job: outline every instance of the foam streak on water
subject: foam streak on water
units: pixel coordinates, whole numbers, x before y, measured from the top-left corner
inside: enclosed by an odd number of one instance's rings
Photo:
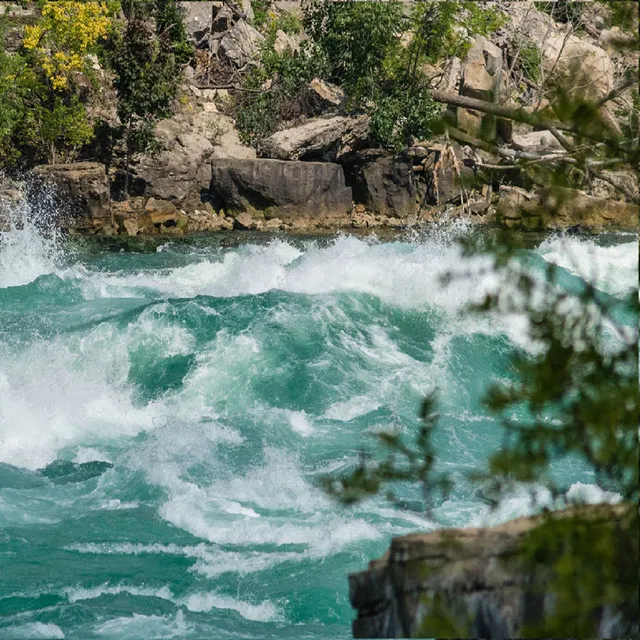
[[[442,419],[436,443],[442,462],[459,475],[483,463],[499,440],[499,431],[480,401],[489,382],[506,377],[508,358],[515,345],[531,348],[524,319],[516,316],[481,319],[463,314],[466,305],[502,285],[486,257],[465,258],[455,240],[460,228],[397,242],[378,242],[346,236],[305,243],[281,239],[220,250],[215,243],[165,248],[156,254],[71,255],[52,234],[41,230],[23,210],[0,243],[0,636],[63,638],[347,638],[351,616],[345,576],[385,550],[392,535],[437,527],[488,524],[531,512],[530,487],[521,487],[492,512],[473,491],[460,491],[435,509],[436,520],[426,521],[417,507],[420,492],[407,490],[405,511],[374,498],[351,510],[339,509],[317,486],[321,474],[347,469],[380,428],[415,429],[421,399],[433,388],[440,389]],[[567,283],[593,276],[602,291],[621,296],[636,286],[637,246],[628,241],[603,248],[591,240],[548,238],[537,253],[565,270]],[[81,482],[55,483],[37,471],[58,458],[84,464],[99,460],[113,464],[100,475]],[[616,501],[619,497],[596,486],[590,471],[569,462],[562,470],[569,496],[588,502]],[[553,506],[542,488],[536,489],[539,505]],[[444,287],[442,277],[453,272],[463,276]],[[578,257],[569,264],[564,246]]]

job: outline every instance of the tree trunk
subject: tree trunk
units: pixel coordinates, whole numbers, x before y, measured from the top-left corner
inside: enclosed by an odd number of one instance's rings
[[[125,177],[124,192],[128,200],[129,194],[130,172],[131,144],[130,145],[131,130],[131,121],[130,119],[127,127],[126,142],[126,149],[125,172]]]

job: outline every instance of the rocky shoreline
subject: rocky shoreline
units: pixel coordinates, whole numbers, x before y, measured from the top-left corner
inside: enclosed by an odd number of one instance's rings
[[[495,527],[477,529],[451,529],[394,538],[387,553],[381,558],[371,562],[367,570],[349,575],[350,600],[358,615],[352,626],[354,638],[443,637],[495,638],[502,639],[521,637],[528,624],[539,623],[545,616],[554,614],[554,599],[549,587],[552,572],[548,563],[527,561],[524,549],[526,539],[543,521],[544,516],[523,517]],[[558,512],[559,519],[570,518],[580,513],[591,529],[594,541],[605,529],[623,522],[632,505],[597,505]],[[606,606],[593,613],[598,638],[628,637],[637,632],[638,620],[626,620],[623,612],[628,603],[617,606]],[[637,590],[628,595],[630,604],[637,599]]]
[[[332,164],[255,159],[237,160],[212,160],[212,179],[206,201],[182,209],[171,200],[156,197],[134,196],[122,201],[112,200],[110,183],[104,166],[96,163],[37,166],[29,175],[19,180],[3,179],[0,183],[0,229],[8,227],[10,210],[20,201],[41,197],[44,189],[57,210],[56,225],[74,235],[101,236],[183,236],[192,234],[237,231],[304,233],[321,233],[339,230],[402,231],[444,221],[463,219],[473,224],[500,226],[515,230],[533,231],[570,230],[591,233],[636,231],[638,227],[638,207],[631,203],[592,197],[580,192],[568,192],[565,207],[547,201],[558,197],[557,192],[541,189],[532,194],[516,187],[504,186],[496,195],[487,184],[474,201],[436,205],[417,206],[409,212],[406,207],[394,208],[393,199],[413,195],[410,185],[406,190],[382,190],[386,201],[392,203],[383,210],[352,201],[352,188],[346,187],[340,166]],[[545,205],[556,212],[553,217],[544,218]],[[408,155],[404,160],[404,169],[414,172]],[[384,177],[377,176],[384,186]]]
[[[507,21],[492,37],[475,36],[463,58],[454,57],[433,70],[432,95],[440,102],[447,131],[393,154],[373,141],[369,115],[349,111],[343,89],[317,77],[306,86],[299,113],[277,131],[251,146],[244,144],[232,105],[239,81],[222,83],[212,76],[212,69],[224,69],[237,80],[258,64],[266,36],[254,27],[251,3],[181,2],[188,37],[198,54],[184,69],[183,87],[172,116],[159,121],[155,129],[158,148],[135,158],[130,168],[129,195],[123,196],[123,167],[90,162],[36,167],[31,174],[55,187],[61,211],[60,225],[76,234],[107,236],[170,235],[238,230],[309,232],[343,229],[407,229],[445,219],[463,218],[477,224],[497,224],[511,229],[538,230],[575,229],[586,232],[638,230],[638,186],[636,177],[625,170],[587,170],[589,192],[566,188],[559,194],[521,174],[517,162],[551,163],[572,153],[566,151],[567,137],[552,134],[554,117],[548,102],[531,83],[520,85],[515,103],[510,74],[519,57],[522,37],[539,51],[541,73],[553,76],[551,85],[601,102],[600,118],[614,130],[621,129],[615,111],[630,107],[630,87],[610,97],[634,60],[616,53],[609,43],[620,36],[597,11],[588,30],[576,33],[527,2],[495,2]],[[37,12],[35,5],[14,9],[10,2],[8,42],[17,52],[26,11]],[[116,122],[115,95],[105,71],[97,67],[105,87],[98,116],[106,122]],[[289,33],[277,29],[273,51],[297,53],[306,37],[305,32]],[[274,2],[273,19],[300,19],[299,2]],[[15,197],[16,185],[0,182],[0,210]],[[270,91],[269,81],[259,90]]]

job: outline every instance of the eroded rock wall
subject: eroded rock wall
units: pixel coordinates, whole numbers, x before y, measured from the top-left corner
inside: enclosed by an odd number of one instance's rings
[[[349,575],[350,600],[358,615],[353,624],[353,635],[357,638],[443,637],[495,638],[502,639],[522,637],[522,632],[527,626],[541,622],[546,615],[554,615],[554,597],[547,589],[551,575],[549,567],[543,564],[531,564],[524,559],[523,544],[530,532],[541,523],[540,517],[518,519],[492,528],[442,530],[425,534],[416,534],[395,538],[385,556],[372,562],[367,570]],[[607,606],[592,612],[599,638],[626,637],[637,631],[638,620],[626,620],[619,609]],[[601,505],[590,509],[589,522],[593,527],[594,541],[600,526],[609,526],[612,519],[622,518],[629,507]],[[629,594],[630,602],[638,597],[637,591]]]

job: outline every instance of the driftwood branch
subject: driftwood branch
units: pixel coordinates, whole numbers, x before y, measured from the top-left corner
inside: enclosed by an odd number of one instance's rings
[[[616,87],[595,104],[597,108],[601,107],[606,103],[616,98],[628,88],[637,84],[638,78],[632,75],[623,82],[617,87]]]
[[[434,90],[431,94],[434,100],[442,103],[478,111],[489,114],[543,128],[548,128],[552,126],[559,130],[570,132],[573,131],[572,127],[561,122],[557,121],[552,122],[544,120],[534,113],[530,113],[521,108],[492,103],[477,99],[442,91]]]
[[[268,89],[253,89],[245,87],[235,84],[228,84],[218,85],[206,84],[202,85],[198,84],[194,85],[197,89],[204,90],[212,90],[217,89],[234,90],[253,93],[265,93],[269,91]]]

